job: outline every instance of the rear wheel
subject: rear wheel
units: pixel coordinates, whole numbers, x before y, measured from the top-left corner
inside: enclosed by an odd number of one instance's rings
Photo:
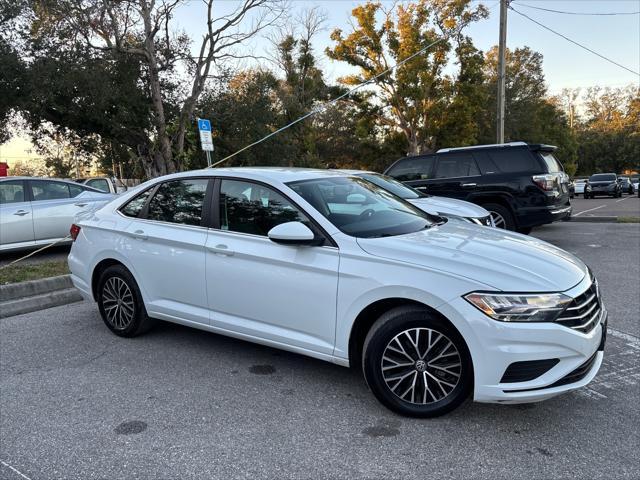
[[[485,209],[489,211],[492,218],[496,227],[509,230],[514,231],[516,227],[514,219],[511,211],[507,208],[499,204],[488,203],[482,205]]]
[[[102,319],[109,329],[117,335],[124,337],[131,337],[141,334],[153,326],[153,319],[148,317],[137,283],[129,271],[123,265],[114,265],[107,268],[101,275],[98,283],[97,294],[97,302]]]
[[[378,400],[389,409],[404,415],[427,418],[445,414],[459,406],[470,394],[473,382],[472,365],[466,344],[458,332],[450,325],[424,308],[412,306],[394,308],[381,316],[369,332],[364,343],[362,366],[364,375],[368,385]]]

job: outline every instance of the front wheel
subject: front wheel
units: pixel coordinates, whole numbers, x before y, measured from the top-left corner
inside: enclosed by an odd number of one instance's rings
[[[97,302],[102,319],[106,325],[114,334],[124,337],[133,337],[146,331],[153,326],[153,319],[148,317],[137,283],[131,273],[122,265],[113,265],[105,270],[100,277],[97,290]]]
[[[472,364],[466,344],[458,332],[449,324],[422,307],[407,306],[393,309],[381,316],[371,328],[364,343],[362,365],[366,382],[378,400],[388,408],[403,415],[426,418],[440,416],[457,408],[470,394],[473,382]]]

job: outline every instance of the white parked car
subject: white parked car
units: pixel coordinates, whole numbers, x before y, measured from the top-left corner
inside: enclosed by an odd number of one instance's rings
[[[575,191],[575,195],[584,195],[585,191],[585,187],[588,183],[588,179],[577,179],[575,180],[574,181]]]
[[[481,206],[462,200],[438,196],[434,196],[422,193],[388,176],[374,172],[354,170],[340,170],[344,173],[360,177],[365,179],[406,200],[422,210],[430,214],[444,216],[450,218],[458,218],[471,223],[486,226],[495,226],[492,218],[490,212]]]
[[[284,349],[346,366],[361,367],[373,393],[386,407],[405,415],[429,418],[455,409],[469,394],[478,402],[516,403],[538,401],[584,386],[594,378],[602,363],[607,317],[594,276],[578,258],[543,241],[515,233],[432,216],[365,179],[336,172],[303,169],[233,168],[186,172],[158,178],[120,197],[71,228],[75,241],[68,259],[74,285],[89,299],[95,300],[106,326],[117,335],[128,337],[145,332],[157,318]]]
[[[55,179],[27,177],[5,177],[0,180],[0,251],[28,249],[55,242],[62,243],[64,238],[68,236],[70,227],[77,215],[103,206],[114,197],[92,188],[73,182]],[[70,239],[63,242],[70,243]]]

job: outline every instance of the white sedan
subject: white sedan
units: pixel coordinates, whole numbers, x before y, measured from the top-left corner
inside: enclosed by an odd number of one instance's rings
[[[70,243],[70,239],[66,240],[71,225],[76,217],[89,211],[103,206],[111,200],[114,196],[92,188],[68,181],[56,179],[27,177],[7,177],[0,180],[0,251],[30,249],[55,242],[60,243]]]
[[[303,169],[231,168],[187,172],[154,179],[72,226],[74,242],[68,259],[74,285],[89,299],[95,301],[106,326],[117,335],[130,338],[145,331],[160,319],[276,347],[346,366],[361,368],[374,395],[387,407],[406,416],[429,417],[452,411],[470,395],[477,401],[508,403],[538,401],[584,386],[592,380],[602,365],[607,316],[594,276],[578,258],[545,242],[515,233],[432,216],[365,179],[336,172]]]
[[[489,211],[483,207],[467,201],[445,197],[428,195],[418,191],[388,176],[374,172],[354,170],[341,170],[345,173],[363,178],[408,201],[425,212],[450,218],[455,218],[479,225],[495,227],[493,220]]]

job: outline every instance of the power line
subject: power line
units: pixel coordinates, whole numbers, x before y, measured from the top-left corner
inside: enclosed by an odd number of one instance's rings
[[[449,36],[442,37],[419,50],[403,60],[390,67],[366,81],[359,84],[336,98],[326,102],[297,119],[256,141],[250,144],[214,163],[209,168],[214,167],[220,164],[246,150],[254,146],[259,144],[309,117],[324,110],[329,106],[346,97],[362,87],[371,83],[382,76],[387,74],[426,51],[433,46],[445,40],[449,40]]]
[[[534,23],[551,32],[574,44],[607,61],[633,74],[640,77],[640,73],[637,72],[593,50],[588,47],[577,42],[556,31],[532,18],[525,14],[515,9],[511,6],[508,7],[516,13],[526,18]]]
[[[551,9],[520,3],[517,5],[533,9],[555,13],[562,14],[570,15],[587,16],[607,16],[630,15],[639,15],[640,11],[628,12],[578,12],[564,11]]]

